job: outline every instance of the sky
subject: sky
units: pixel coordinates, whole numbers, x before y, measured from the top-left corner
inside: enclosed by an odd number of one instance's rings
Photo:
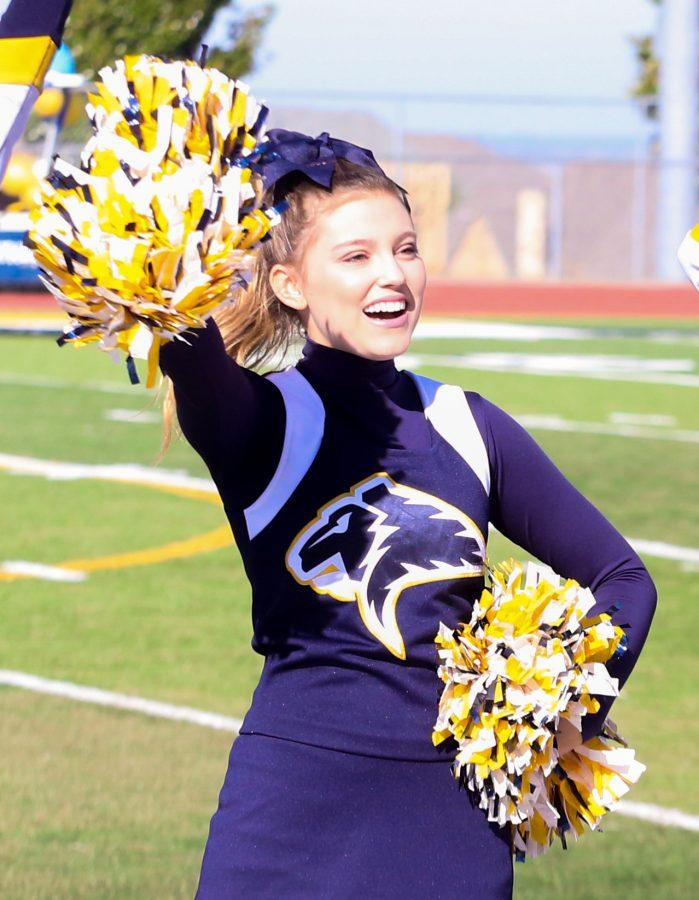
[[[631,37],[655,32],[659,10],[650,0],[507,0],[485,3],[480,0],[356,0],[322,3],[318,0],[276,0],[276,13],[268,26],[255,70],[246,77],[255,95],[272,103],[299,101],[308,91],[418,95],[444,95],[471,99],[445,105],[433,99],[392,103],[381,101],[387,115],[401,115],[415,130],[431,130],[441,124],[445,130],[487,133],[500,137],[529,135],[569,137],[593,135],[644,141],[649,127],[631,103],[623,106],[532,104],[522,98],[560,99],[588,97],[624,103],[637,72]],[[259,5],[251,0],[238,0],[237,6],[244,10]],[[473,95],[494,98],[486,103],[474,102]]]
[[[638,70],[630,38],[656,31],[659,9],[649,0],[477,0],[302,0],[271,0],[276,12],[267,27],[255,70],[246,77],[255,96],[273,107],[283,104],[367,109],[389,123],[398,123],[407,130],[454,133],[522,144],[524,140],[574,142],[579,148],[587,141],[606,152],[643,155],[654,128],[627,97]],[[257,0],[236,0],[241,11],[261,5]],[[571,98],[597,98],[595,103],[573,103]],[[222,31],[225,11],[213,31]],[[448,104],[436,96],[454,98]],[[0,13],[8,1],[0,0]]]
[[[635,65],[629,37],[654,31],[658,8],[649,0],[497,0],[487,4],[479,0],[337,0],[271,0],[276,12],[266,31],[253,81],[257,92],[319,90],[408,93],[564,96],[571,95],[624,99],[634,77]],[[243,10],[261,5],[257,0],[238,0],[234,5]],[[0,16],[10,1],[0,0]]]

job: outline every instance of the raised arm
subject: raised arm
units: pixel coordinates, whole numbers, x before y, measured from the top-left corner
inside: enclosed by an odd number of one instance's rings
[[[284,403],[280,393],[272,382],[236,363],[226,352],[221,334],[215,320],[210,316],[204,329],[193,329],[183,333],[187,341],[175,340],[167,343],[160,350],[160,366],[163,373],[173,380],[178,420],[186,438],[203,459],[220,488],[222,480],[241,506],[246,506],[259,496],[275,471],[282,449],[285,421]]]
[[[475,392],[466,392],[487,445],[491,471],[491,522],[500,532],[564,577],[573,578],[594,594],[596,602],[590,614],[606,611],[616,602],[622,607],[611,615],[615,623],[626,623],[628,649],[621,657],[608,661],[608,671],[623,686],[635,665],[648,634],[657,603],[656,587],[642,561],[623,536],[605,517],[562,473],[528,432],[505,411]],[[588,739],[599,732],[615,698],[597,696],[602,706],[598,712],[583,717],[582,739]]]

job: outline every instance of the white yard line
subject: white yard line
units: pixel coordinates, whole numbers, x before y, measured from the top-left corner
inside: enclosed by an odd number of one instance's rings
[[[238,733],[242,720],[184,706],[179,706],[59,680],[48,679],[27,673],[9,670],[0,670],[0,684],[102,706],[139,712],[150,716],[177,721],[183,721],[210,728]]]
[[[460,319],[452,320],[421,320],[414,330],[414,339],[487,339],[521,341],[562,340],[592,340],[595,332],[587,327],[551,326],[535,324],[479,321],[471,321]]]
[[[44,319],[38,318],[23,318],[20,313],[12,316],[3,313],[0,317],[0,334],[8,334],[13,335],[20,334],[45,335],[49,334],[58,336],[61,333],[64,322],[50,317]]]
[[[691,831],[699,831],[699,816],[686,813],[680,810],[672,808],[666,808],[653,804],[641,803],[630,801],[621,801],[614,811],[631,818],[637,818],[658,825],[676,827]]]
[[[627,537],[626,539],[639,555],[644,555],[652,557],[695,564],[699,564],[699,549],[678,546],[662,542]]]
[[[680,442],[699,443],[699,431],[676,429],[669,429],[656,426],[646,426],[634,424],[615,424],[568,420],[556,415],[523,414],[514,416],[521,425],[532,430],[544,430],[577,433],[591,433],[634,438],[644,438]]]
[[[676,417],[671,415],[631,413],[616,411],[609,414],[609,420],[614,423],[623,424],[649,425],[666,426],[670,427],[676,425]]]
[[[144,410],[140,410],[121,408],[107,409],[104,414],[104,418],[109,421],[113,421],[140,424],[157,424],[161,423],[163,418],[161,413]]]
[[[54,460],[45,460],[28,457],[0,453],[0,470],[4,470],[12,474],[41,476],[54,480],[73,480],[89,478],[138,484],[150,484],[190,488],[218,494],[214,483],[211,479],[191,476],[184,470],[172,470],[141,466],[136,464],[118,464],[106,465],[73,463]]]
[[[664,374],[691,373],[695,368],[695,360],[688,358],[651,358],[614,354],[578,354],[503,352],[475,352],[459,357],[477,365],[482,365],[496,369],[506,369],[526,372],[532,369],[536,371],[561,371],[584,374],[588,372],[614,374],[660,373]]]
[[[686,343],[692,345],[699,344],[699,336],[693,331],[687,332],[671,328],[629,329],[622,326],[567,326],[479,320],[423,317],[414,331],[414,339],[483,339],[521,341],[525,342],[550,340],[565,341],[638,340],[659,343]]]
[[[456,368],[480,371],[491,371],[539,376],[583,378],[641,383],[653,383],[695,388],[699,386],[699,375],[684,373],[693,371],[695,361],[686,359],[660,360],[643,360],[639,358],[627,358],[627,365],[610,363],[612,359],[621,361],[622,357],[608,357],[609,364],[603,369],[601,357],[589,357],[591,364],[589,368],[582,355],[577,358],[542,354],[525,354],[477,353],[462,355],[421,354],[408,353],[397,360],[402,368],[416,369],[425,367],[444,368]]]
[[[24,560],[7,560],[0,562],[0,571],[15,574],[26,575],[43,580],[65,582],[81,582],[86,580],[87,574],[78,570],[72,570]]]
[[[8,686],[97,705],[136,712],[173,721],[181,721],[238,735],[243,720],[184,706],[179,706],[59,680],[49,679],[27,673],[10,670],[0,670],[0,683]],[[642,803],[621,801],[614,811],[631,818],[636,818],[658,825],[699,832],[699,817],[680,810]]]

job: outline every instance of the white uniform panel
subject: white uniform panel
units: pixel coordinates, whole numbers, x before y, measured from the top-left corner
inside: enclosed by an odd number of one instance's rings
[[[286,429],[281,457],[276,471],[267,487],[257,500],[243,511],[251,541],[271,521],[285,504],[312,464],[322,440],[325,421],[325,411],[322,401],[310,384],[296,368],[290,367],[282,372],[268,376],[269,380],[273,381],[282,393],[286,411]]]
[[[427,417],[438,432],[459,454],[475,473],[483,485],[486,494],[490,495],[490,467],[487,450],[464,392],[460,386],[444,384],[440,382],[412,372],[408,372],[415,380]]]

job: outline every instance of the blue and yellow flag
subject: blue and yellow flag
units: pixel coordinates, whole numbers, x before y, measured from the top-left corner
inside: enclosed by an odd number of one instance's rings
[[[72,0],[0,0],[0,178],[1,182],[13,146],[23,131],[29,113],[41,90],[44,78],[59,45]]]

